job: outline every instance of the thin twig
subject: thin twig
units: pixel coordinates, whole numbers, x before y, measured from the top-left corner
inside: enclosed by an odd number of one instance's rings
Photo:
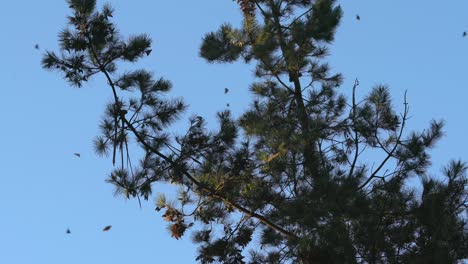
[[[359,189],[361,189],[367,185],[372,179],[376,177],[377,173],[381,170],[386,163],[393,155],[393,154],[399,145],[404,129],[406,120],[407,120],[408,109],[408,105],[406,97],[406,92],[405,90],[404,101],[404,112],[402,116],[402,123],[401,125],[399,134],[395,144],[391,151],[388,154],[378,167],[366,181],[360,186],[359,185]]]

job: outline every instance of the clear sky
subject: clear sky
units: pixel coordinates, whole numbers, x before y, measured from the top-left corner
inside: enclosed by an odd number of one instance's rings
[[[70,12],[63,0],[30,1],[3,1],[0,19],[0,78],[0,213],[0,263],[45,263],[49,264],[76,263],[194,263],[195,246],[191,244],[189,235],[178,241],[170,237],[160,213],[155,212],[152,200],[144,203],[141,210],[136,201],[113,196],[113,187],[104,181],[112,165],[110,159],[97,157],[92,150],[92,139],[98,132],[98,123],[102,115],[104,104],[111,99],[111,92],[102,79],[94,79],[81,89],[69,87],[58,73],[41,70],[40,59],[45,50],[57,50],[57,34],[63,27]],[[466,141],[468,104],[468,38],[462,38],[463,31],[468,30],[468,1],[427,1],[417,0],[365,1],[342,1],[344,17],[331,50],[329,61],[334,71],[343,73],[346,80],[342,88],[344,94],[349,94],[354,79],[358,78],[361,84],[357,94],[363,95],[375,84],[383,83],[390,86],[397,106],[402,105],[404,90],[408,90],[411,117],[407,128],[423,129],[432,118],[447,120],[446,136],[433,151],[434,166],[430,173],[437,174],[443,165],[452,158],[468,159],[468,145]],[[176,1],[142,0],[115,0],[110,2],[116,9],[114,19],[122,34],[148,33],[154,40],[153,53],[135,66],[153,70],[157,77],[163,76],[171,80],[175,86],[170,95],[183,97],[190,106],[188,113],[198,113],[213,121],[216,111],[224,109],[227,102],[235,114],[241,113],[251,101],[247,86],[254,78],[250,67],[241,63],[226,65],[208,64],[198,57],[198,49],[203,33],[216,29],[223,21],[239,25],[241,16],[234,1],[228,0]],[[109,233],[100,231],[107,225],[113,226]],[[230,93],[224,96],[224,87],[230,88]],[[355,19],[356,13],[361,16],[360,22]],[[72,231],[70,235],[65,234],[67,227]],[[81,153],[81,158],[74,156],[75,152]]]

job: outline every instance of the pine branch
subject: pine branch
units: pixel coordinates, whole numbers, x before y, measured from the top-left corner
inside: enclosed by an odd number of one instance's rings
[[[269,227],[288,237],[297,238],[297,236],[290,232],[271,222],[263,216],[256,213],[247,209],[236,203],[231,201],[213,190],[205,186],[198,181],[186,170],[182,170],[182,172],[202,193],[208,196],[221,199],[226,203],[244,213],[252,217],[257,219],[264,224]],[[149,150],[170,164],[175,168],[179,168],[179,165],[170,158],[148,144],[144,139],[140,137],[138,131],[123,117],[122,117],[124,121],[130,129],[141,144],[148,150]]]
[[[401,125],[399,134],[395,144],[391,151],[390,151],[386,157],[380,164],[378,167],[372,174],[363,184],[359,186],[359,190],[365,187],[372,179],[376,177],[377,173],[383,168],[386,163],[393,155],[399,145],[404,129],[407,118],[408,112],[408,104],[406,98],[406,93],[405,91],[404,100],[404,112],[402,116],[402,123]]]
[[[204,194],[212,197],[221,199],[223,201],[234,208],[252,217],[257,219],[264,224],[269,227],[287,237],[293,238],[297,238],[296,235],[284,229],[270,221],[263,216],[252,211],[232,201],[216,192],[210,188],[203,185],[192,176],[185,168],[182,172],[192,183],[196,185],[199,190]],[[170,164],[175,168],[181,168],[178,164],[170,158],[159,151],[155,148],[150,145],[140,136],[138,132],[135,128],[126,118],[121,111],[119,111],[120,117],[134,135],[143,146]],[[106,69],[102,65],[97,59],[100,66],[100,70],[105,76],[108,82],[112,89],[114,95],[114,99],[117,104],[119,101],[117,94],[115,85]],[[97,58],[96,54],[93,50],[93,55]]]
[[[277,36],[280,44],[280,48],[282,52],[285,62],[287,68],[289,73],[290,81],[294,83],[294,95],[296,103],[297,103],[299,119],[303,130],[303,134],[305,138],[304,157],[309,171],[313,176],[311,177],[318,177],[319,173],[319,165],[317,161],[316,152],[315,142],[310,138],[311,134],[308,114],[304,104],[301,85],[298,74],[297,70],[290,67],[290,59],[287,55],[289,53],[286,40],[285,40],[279,18],[281,16],[280,11],[280,7],[275,4],[273,0],[270,0],[269,3],[273,14],[273,18],[275,26]]]
[[[359,155],[359,136],[356,127],[353,128],[355,133],[354,137],[355,151],[355,153],[354,158],[349,171],[348,177],[352,177],[353,174],[355,169],[356,163],[358,159]],[[359,84],[359,82],[357,78],[353,86],[352,97],[352,120],[354,127],[356,124],[356,89]]]

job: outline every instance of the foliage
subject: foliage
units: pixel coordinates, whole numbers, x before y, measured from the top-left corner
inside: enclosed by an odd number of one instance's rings
[[[200,228],[193,232],[193,242],[199,245],[198,262],[248,263],[454,263],[468,257],[467,222],[466,164],[455,160],[445,168],[443,177],[430,177],[426,174],[431,161],[428,152],[443,134],[441,121],[433,121],[424,132],[404,132],[409,110],[405,99],[401,115],[395,111],[388,86],[375,86],[365,98],[359,101],[354,94],[360,82],[355,81],[351,101],[338,92],[343,76],[331,73],[328,65],[323,61],[342,15],[342,9],[332,0],[237,0],[245,17],[240,29],[224,23],[218,31],[208,33],[203,39],[199,54],[209,62],[228,63],[239,59],[256,63],[256,82],[249,87],[255,98],[248,110],[237,119],[228,111],[218,113],[219,129],[209,132],[202,116],[190,117],[190,126],[185,134],[172,138],[165,131],[180,115],[186,107],[181,100],[168,99],[164,95],[172,87],[166,79],[154,79],[153,74],[145,70],[119,72],[119,63],[135,61],[151,54],[151,41],[147,35],[136,35],[124,41],[111,21],[113,10],[107,5],[96,11],[96,0],[68,0],[73,13],[66,29],[59,34],[61,53],[47,52],[42,61],[44,68],[62,72],[66,80],[78,88],[96,74],[103,74],[114,96],[114,102],[108,105],[101,127],[102,134],[95,139],[96,153],[111,154],[116,167],[107,180],[126,196],[150,199],[154,182],[169,182],[180,186],[178,197],[170,202],[161,194],[156,200],[156,211],[162,210],[172,236],[178,240],[190,228]],[[132,163],[128,144],[133,137],[145,152],[138,165]],[[419,177],[422,184],[422,196],[408,183],[408,179]],[[260,245],[247,252],[255,237]]]

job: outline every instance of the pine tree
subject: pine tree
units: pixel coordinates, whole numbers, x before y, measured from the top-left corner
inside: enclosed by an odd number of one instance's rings
[[[108,179],[126,197],[149,199],[152,195],[152,183],[168,182],[181,186],[178,196],[171,202],[163,195],[157,197],[156,209],[168,223],[171,236],[179,240],[189,228],[193,228],[193,240],[199,247],[197,260],[201,263],[301,263],[305,264],[330,263],[455,263],[468,257],[467,222],[466,163],[452,160],[441,177],[428,177],[427,172],[430,165],[429,151],[443,134],[443,121],[434,121],[422,132],[406,132],[408,109],[405,96],[402,114],[395,111],[388,86],[376,86],[362,99],[356,98],[357,79],[353,87],[352,98],[348,101],[339,91],[343,76],[332,73],[324,61],[342,15],[342,9],[332,0],[236,0],[244,15],[242,26],[238,28],[225,24],[218,30],[205,35],[199,54],[209,62],[228,63],[239,59],[256,63],[256,82],[249,87],[255,98],[248,110],[239,117],[233,117],[229,111],[218,112],[219,129],[210,131],[201,116],[189,118],[190,126],[185,134],[172,138],[164,131],[179,118],[187,106],[179,99],[169,99],[164,94],[172,88],[170,82],[162,78],[155,79],[150,71],[138,70],[121,73],[118,67],[121,62],[134,62],[151,53],[151,40],[144,34],[123,40],[111,21],[113,10],[107,5],[98,12],[95,0],[67,0],[74,14],[69,17],[69,25],[60,34],[61,54],[47,52],[42,61],[44,68],[62,72],[66,80],[78,87],[98,73],[105,77],[114,97],[101,124],[102,134],[95,139],[96,153],[110,155],[115,166]],[[145,153],[138,164],[132,163],[129,151],[130,138],[134,138]],[[423,187],[421,196],[407,181],[411,177],[420,179]],[[259,245],[250,248],[256,235]],[[368,158],[384,156],[382,160]]]

